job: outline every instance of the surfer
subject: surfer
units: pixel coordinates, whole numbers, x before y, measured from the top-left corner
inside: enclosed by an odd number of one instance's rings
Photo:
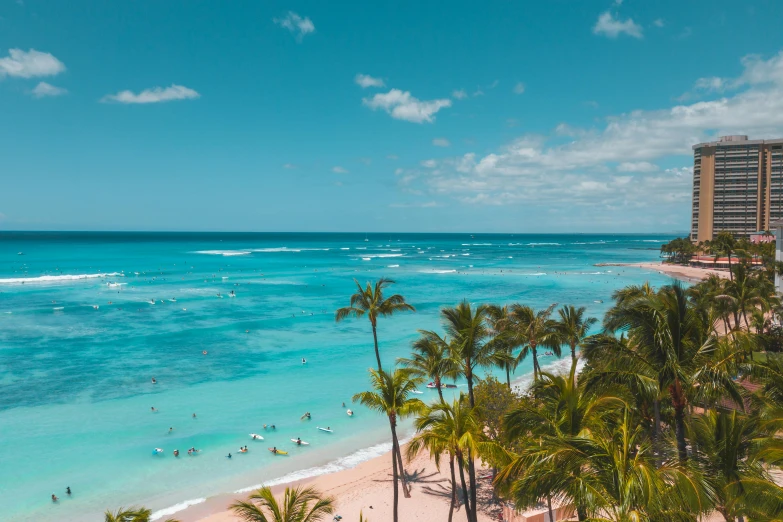
[[[302,443],[301,438],[297,437],[296,443],[298,444],[296,445],[301,445]]]

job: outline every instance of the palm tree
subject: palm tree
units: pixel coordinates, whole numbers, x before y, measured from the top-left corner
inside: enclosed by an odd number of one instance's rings
[[[466,378],[468,387],[468,396],[471,409],[475,407],[475,398],[473,389],[475,369],[479,367],[492,367],[505,358],[504,352],[497,349],[497,344],[491,341],[491,331],[487,323],[490,308],[486,305],[480,305],[473,309],[468,301],[463,301],[455,307],[442,309],[441,315],[445,331],[452,340],[449,345],[451,357],[458,367],[458,373]],[[476,507],[476,479],[474,458],[475,454],[469,449],[467,453],[467,458],[470,486],[470,500],[465,502]],[[475,509],[472,516],[475,522]]]
[[[366,314],[372,326],[375,352],[379,372],[383,370],[379,352],[377,336],[377,318],[383,316],[390,316],[397,312],[406,311],[415,311],[413,306],[405,302],[405,298],[397,293],[385,299],[383,291],[386,287],[394,283],[392,279],[380,278],[373,286],[367,281],[366,288],[362,288],[361,283],[354,279],[358,291],[350,297],[350,306],[341,308],[336,311],[335,320],[339,322],[348,317],[361,317]]]
[[[717,343],[711,332],[705,331],[703,323],[687,298],[685,291],[678,282],[660,289],[655,295],[633,299],[611,308],[605,317],[604,326],[609,331],[628,331],[629,343],[609,343],[601,348],[614,350],[612,359],[607,362],[607,375],[623,375],[636,374],[652,377],[657,381],[659,393],[667,389],[674,412],[674,422],[679,456],[681,463],[688,459],[685,432],[685,414],[689,395],[699,388],[698,384],[704,387],[699,394],[723,392],[741,405],[742,399],[736,383],[732,379],[734,357],[729,356],[715,360],[711,358]]]
[[[548,453],[549,448],[556,448],[552,441],[590,436],[595,426],[604,424],[604,415],[627,405],[625,400],[617,394],[597,394],[589,391],[584,383],[577,383],[576,361],[572,361],[571,369],[568,375],[559,375],[543,372],[540,378],[532,384],[527,399],[522,401],[519,407],[507,413],[504,420],[505,434],[512,443],[520,443],[535,455],[533,459],[525,450],[508,463],[498,476],[498,482],[504,482],[512,478],[524,482],[513,487],[518,492],[524,492],[524,498],[517,496],[517,505],[536,503],[545,498],[551,507],[551,495],[566,499],[575,505],[579,520],[586,520],[590,499],[581,471],[586,465],[583,459],[559,460],[557,453]],[[521,471],[522,477],[515,476]],[[543,489],[535,487],[545,485]]]
[[[641,285],[629,285],[621,289],[615,290],[612,294],[612,298],[618,306],[628,301],[641,297],[648,297],[655,294],[655,290],[648,281],[643,284]]]
[[[710,249],[717,259],[722,254],[727,256],[728,260],[728,266],[730,274],[730,278],[732,281],[734,276],[732,269],[732,255],[736,252],[737,242],[733,235],[729,232],[724,231],[717,234],[710,243]]]
[[[115,512],[109,511],[105,511],[105,522],[150,522],[151,510],[142,507],[140,508],[132,508],[128,509],[120,508]],[[168,519],[164,522],[178,522],[176,519]]]
[[[689,431],[694,449],[694,458],[714,491],[716,510],[721,513],[727,522],[733,522],[739,517],[747,516],[749,512],[748,498],[752,498],[758,494],[755,489],[769,478],[761,462],[754,454],[754,446],[768,434],[761,432],[757,419],[739,414],[735,411],[709,411],[696,417],[690,425]]]
[[[740,262],[733,270],[733,278],[724,284],[724,293],[715,297],[719,299],[727,301],[734,316],[734,329],[739,329],[741,326],[740,318],[744,319],[745,327],[749,329],[749,324],[747,314],[760,308],[764,311],[768,302],[761,293],[759,286],[759,278],[751,275],[746,265]]]
[[[420,336],[413,344],[413,352],[410,358],[399,358],[398,363],[411,369],[413,374],[431,380],[435,384],[441,402],[444,402],[442,390],[443,380],[448,378],[453,380],[457,371],[454,362],[449,356],[448,342],[436,333],[431,331],[419,330]]]
[[[502,325],[507,336],[505,341],[516,347],[521,347],[521,351],[517,357],[517,362],[521,362],[530,354],[533,358],[534,381],[541,371],[536,350],[540,347],[550,348],[556,356],[560,358],[561,352],[560,343],[557,335],[556,322],[550,318],[552,312],[556,304],[542,310],[536,311],[529,306],[518,304],[512,304],[507,321]]]
[[[506,330],[510,324],[510,310],[508,305],[501,306],[489,305],[489,321],[496,346],[496,350],[502,353],[506,356],[503,360],[499,362],[499,366],[505,371],[507,384],[508,388],[511,389],[510,376],[511,372],[515,371],[518,364],[517,359],[513,356],[513,352],[516,347],[512,343],[509,334]]]
[[[403,479],[403,489],[406,494],[403,468],[399,443],[396,430],[398,420],[423,410],[425,406],[423,402],[416,398],[411,398],[412,393],[422,381],[421,377],[414,376],[411,370],[398,368],[391,373],[380,370],[369,370],[371,385],[374,391],[367,391],[355,394],[352,400],[380,413],[387,415],[390,425],[393,446],[392,450],[394,493],[394,500],[393,517],[395,522],[398,520],[398,480]]]
[[[569,345],[571,352],[572,361],[576,361],[576,356],[575,352],[576,348],[587,336],[588,331],[598,320],[592,317],[584,318],[586,307],[581,307],[577,308],[572,305],[568,305],[562,307],[558,312],[560,317],[555,326],[561,342]]]
[[[334,498],[330,497],[324,497],[319,491],[312,487],[300,487],[286,489],[281,503],[277,500],[269,487],[264,487],[251,494],[246,501],[237,501],[229,507],[241,520],[247,522],[316,522],[333,513]]]
[[[440,469],[440,459],[443,453],[447,453],[449,457],[452,495],[448,521],[452,521],[453,511],[457,504],[457,487],[455,473],[455,460],[458,465],[468,521],[474,520],[475,506],[471,502],[464,476],[465,461],[468,454],[477,454],[481,430],[473,409],[469,407],[463,393],[450,404],[443,402],[433,405],[422,412],[415,421],[417,434],[410,442],[407,452],[409,461],[422,450],[427,449],[435,461],[436,466]]]

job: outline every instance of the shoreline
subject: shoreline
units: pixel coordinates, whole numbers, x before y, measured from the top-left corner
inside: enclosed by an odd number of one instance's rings
[[[237,499],[244,499],[253,491],[267,484],[276,496],[282,494],[287,487],[314,486],[323,493],[336,497],[336,514],[358,518],[359,511],[363,509],[363,514],[377,520],[391,520],[391,506],[392,492],[387,483],[391,474],[391,441],[366,448],[361,448],[349,455],[320,466],[298,470],[253,486],[243,487],[231,493],[224,492],[202,499],[188,500],[154,512],[152,520],[161,520],[168,516],[174,516],[181,522],[240,522],[229,509],[230,504]],[[400,518],[405,519],[422,519],[441,520],[448,511],[448,499],[444,495],[450,487],[448,465],[441,461],[442,470],[438,471],[428,452],[424,452],[406,464],[412,491],[412,498],[404,499],[400,491]],[[338,469],[341,461],[350,461],[350,457],[384,447],[388,448],[381,454]],[[558,372],[566,371],[571,359],[564,357],[542,366],[542,370]],[[518,392],[532,381],[532,373],[518,376],[511,381],[512,389]],[[479,522],[498,520],[485,513],[479,512]],[[376,490],[366,484],[369,480],[385,483]],[[405,437],[400,441],[404,452],[410,437]],[[438,484],[437,495],[433,490],[433,484]],[[477,461],[477,469],[482,470],[481,464]],[[306,476],[296,477],[299,473]],[[417,489],[421,495],[416,496]]]
[[[662,262],[657,263],[653,262],[644,262],[640,263],[598,263],[594,266],[614,266],[633,267],[642,269],[653,270],[661,274],[670,276],[685,282],[692,283],[699,282],[713,275],[723,278],[729,278],[728,272],[714,269],[678,265],[666,264]]]

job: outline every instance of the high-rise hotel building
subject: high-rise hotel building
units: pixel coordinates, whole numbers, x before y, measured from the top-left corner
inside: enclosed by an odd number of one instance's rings
[[[721,136],[717,142],[700,143],[693,146],[694,158],[691,240],[695,242],[710,240],[721,231],[729,231],[737,237],[748,237],[755,231],[769,230],[770,222],[783,219],[783,139],[763,140],[748,140],[747,136]]]

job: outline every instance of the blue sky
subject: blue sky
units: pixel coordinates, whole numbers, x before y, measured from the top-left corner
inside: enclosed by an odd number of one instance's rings
[[[123,2],[89,1],[0,0],[0,229],[150,230],[582,232],[685,232],[690,224],[691,144],[723,134],[746,133],[755,138],[783,136],[783,2],[692,1],[408,2],[296,2],[159,0]]]

